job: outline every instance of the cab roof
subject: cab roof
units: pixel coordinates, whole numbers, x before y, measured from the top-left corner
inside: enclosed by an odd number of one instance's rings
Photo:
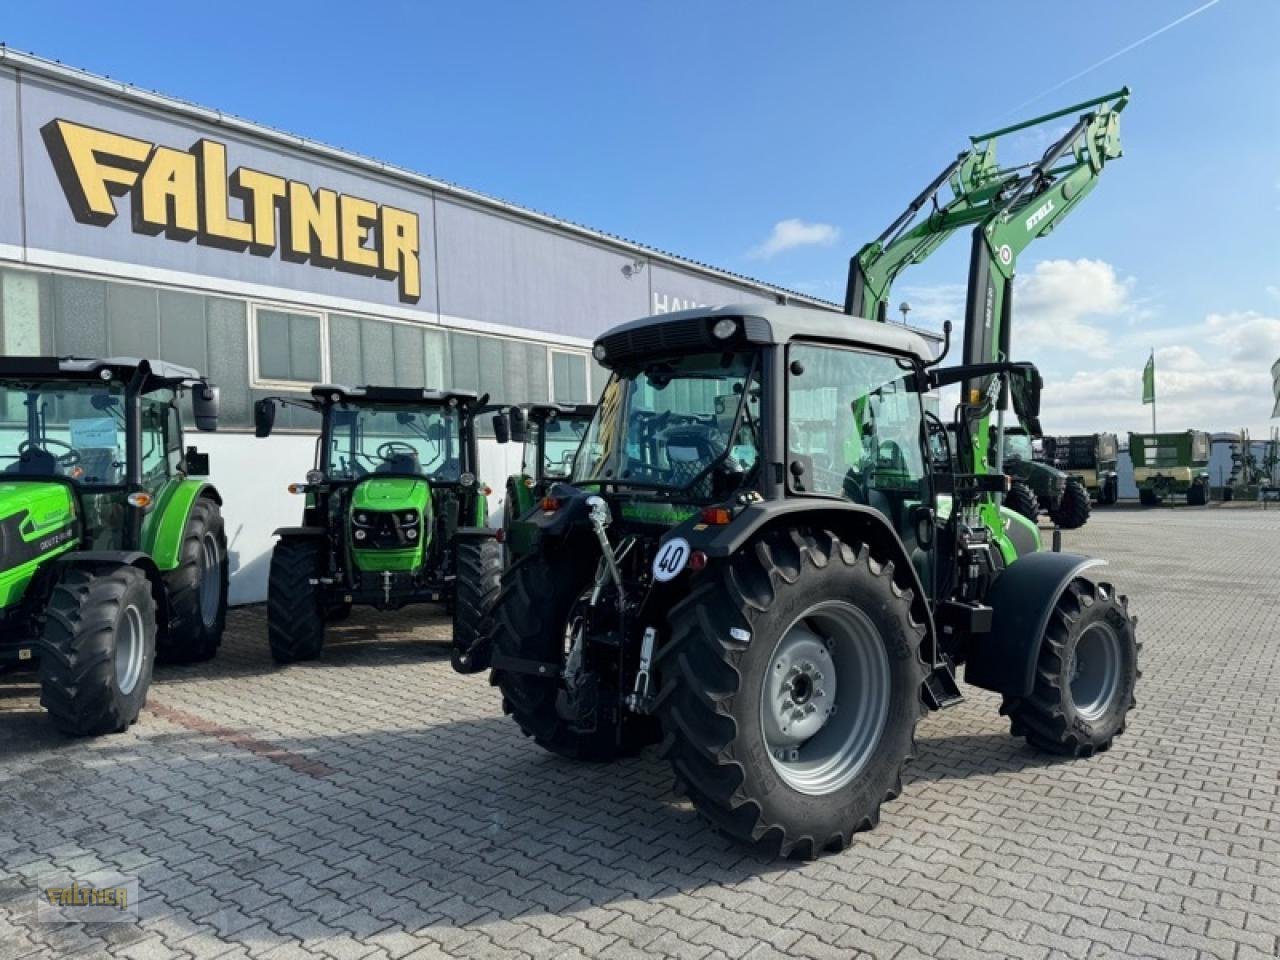
[[[0,357],[0,378],[47,379],[101,379],[103,371],[108,371],[112,380],[130,380],[139,371],[155,380],[180,384],[205,381],[196,369],[160,360],[132,357],[88,358],[71,356],[61,357],[31,356]]]
[[[428,405],[444,405],[455,399],[459,405],[469,405],[480,399],[475,392],[457,390],[443,391],[413,388],[367,385],[355,387],[336,384],[317,384],[311,388],[312,396],[322,402],[331,402],[336,395],[341,401],[357,403],[361,402]]]
[[[701,348],[714,349],[741,343],[784,345],[795,340],[816,340],[908,355],[925,362],[934,359],[934,349],[924,336],[903,326],[877,322],[837,313],[781,304],[751,303],[707,307],[651,316],[624,323],[609,330],[595,342],[605,353],[601,361],[606,367],[628,359],[687,352]],[[726,339],[717,339],[711,334],[712,327],[723,318],[740,319],[740,331]]]

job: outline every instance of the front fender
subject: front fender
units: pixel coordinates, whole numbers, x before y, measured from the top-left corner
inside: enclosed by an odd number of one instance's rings
[[[175,485],[162,498],[144,522],[143,535],[143,548],[154,560],[160,571],[169,571],[177,568],[186,525],[192,509],[197,500],[206,497],[221,505],[221,497],[212,485],[202,480],[184,479]]]
[[[1086,569],[1104,564],[1102,560],[1068,553],[1036,552],[1020,558],[1001,573],[984,601],[993,608],[992,631],[985,636],[976,638],[965,665],[966,683],[1007,695],[1022,697],[1030,695],[1034,685],[1034,674],[1043,638],[1056,603],[1069,584]]]

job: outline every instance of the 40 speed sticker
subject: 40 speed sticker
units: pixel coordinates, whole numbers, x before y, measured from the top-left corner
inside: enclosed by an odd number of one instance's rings
[[[667,540],[660,548],[654,559],[652,570],[654,578],[661,582],[666,582],[675,578],[686,566],[691,552],[689,542],[683,538],[678,537]]]

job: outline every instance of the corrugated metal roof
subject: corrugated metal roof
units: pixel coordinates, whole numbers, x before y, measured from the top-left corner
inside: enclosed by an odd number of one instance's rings
[[[760,293],[827,310],[841,310],[837,303],[736,273],[570,221],[376,159],[250,121],[237,116],[121,82],[28,53],[16,51],[0,43],[0,62],[18,71],[41,75],[156,109],[177,114],[327,158],[393,179],[451,196],[586,239],[600,242],[655,262],[682,268],[712,279],[752,288]]]

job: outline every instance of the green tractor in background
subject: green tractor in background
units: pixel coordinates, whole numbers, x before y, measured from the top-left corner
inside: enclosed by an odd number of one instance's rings
[[[1097,505],[1114,505],[1119,500],[1118,459],[1118,441],[1116,435],[1111,433],[1047,437],[1043,438],[1043,459],[1084,487]]]
[[[1189,430],[1175,433],[1129,433],[1129,450],[1141,505],[1153,507],[1174,496],[1183,496],[1189,506],[1203,506],[1209,502],[1210,486],[1209,464],[1211,452],[1211,437],[1207,432]]]
[[[228,577],[227,547],[218,491],[201,478],[208,475],[208,456],[184,446],[180,399],[189,391],[197,428],[211,432],[217,427],[218,391],[194,370],[155,360],[0,357],[0,662],[7,666],[38,665],[42,703],[59,729],[74,736],[121,732],[136,720],[147,698],[155,658],[184,664],[214,657],[225,627]]]
[[[1079,528],[1087,522],[1090,514],[1090,500],[1088,492],[1080,481],[1037,455],[1032,439],[1023,428],[1005,428],[1002,469],[1013,480],[1003,502],[1007,506],[1036,523],[1041,510],[1048,514],[1056,526],[1068,530]]]
[[[546,494],[552,482],[567,479],[571,475],[575,456],[595,410],[594,405],[537,403],[514,406],[493,416],[494,435],[499,443],[517,442],[523,444],[521,473],[507,478],[503,511],[504,529],[513,521],[528,513]]]
[[[473,393],[375,386],[351,387],[318,384],[307,397],[270,397],[255,403],[255,431],[258,438],[271,435],[279,405],[302,407],[321,415],[316,463],[303,482],[291,485],[291,492],[305,496],[302,526],[278,529],[271,562],[268,591],[268,635],[272,656],[280,665],[319,657],[327,623],[344,618],[356,604],[391,611],[413,603],[440,602],[452,610],[454,621],[453,664],[463,673],[488,666],[475,666],[469,655],[497,592],[504,559],[495,531],[488,527],[487,489],[477,477],[476,417],[492,409]]]

